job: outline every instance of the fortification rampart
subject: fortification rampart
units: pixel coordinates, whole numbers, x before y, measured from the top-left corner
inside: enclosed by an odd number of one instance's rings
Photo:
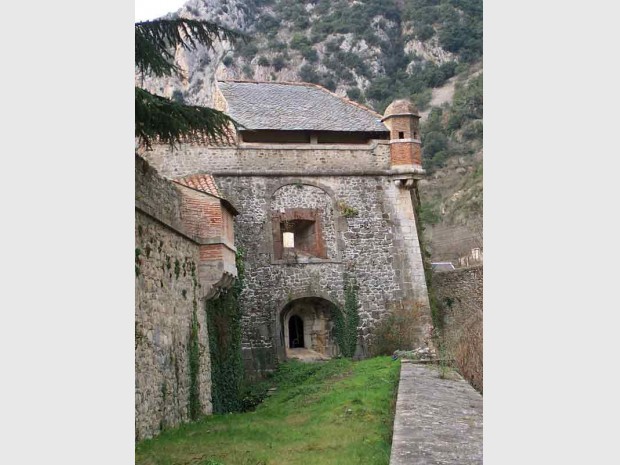
[[[167,147],[159,147],[152,151],[145,153],[144,157],[164,176],[172,178],[203,172],[215,174],[238,173],[269,174],[273,176],[285,171],[302,173],[317,172],[339,175],[344,173],[353,174],[388,172],[390,168],[390,148],[388,142],[377,140],[367,144],[344,145],[314,144],[243,144],[233,147],[208,147],[196,145],[183,145],[173,151]]]
[[[200,297],[202,285],[198,279],[199,245],[184,226],[181,217],[182,196],[178,188],[162,178],[140,158],[136,156],[135,199],[136,208],[135,223],[136,262],[135,299],[135,432],[137,440],[152,437],[162,430],[189,420],[190,384],[192,376],[196,377],[202,414],[211,413],[211,378],[205,308]],[[189,368],[190,328],[194,315],[198,322],[199,372],[191,373]]]
[[[434,273],[433,278],[433,287],[437,298],[444,312],[444,328],[443,332],[444,346],[449,357],[453,358],[461,374],[477,389],[482,393],[483,387],[483,265],[449,271]]]
[[[217,147],[183,146],[172,152],[166,147],[144,154],[163,176],[174,178],[200,173],[212,173],[222,194],[236,206],[240,213],[235,219],[235,244],[245,251],[245,287],[241,297],[243,312],[243,345],[246,368],[252,372],[272,369],[277,358],[282,359],[294,341],[285,339],[296,330],[288,327],[287,315],[297,313],[303,317],[305,348],[334,347],[334,327],[317,320],[328,318],[326,301],[342,309],[346,282],[350,278],[357,281],[360,319],[357,355],[364,356],[370,352],[373,328],[394,308],[405,306],[428,308],[428,300],[411,194],[416,168],[393,170],[389,141],[375,140],[366,145],[280,144],[243,144],[238,147]],[[414,345],[423,345],[429,342],[431,324],[429,311],[421,311]],[[284,244],[284,235],[288,231],[294,238],[294,244]],[[322,298],[321,302],[302,301],[296,308],[296,300]],[[321,334],[309,334],[310,328],[321,328]]]
[[[261,371],[272,367],[276,357],[282,358],[285,346],[282,310],[285,306],[302,297],[321,297],[341,307],[344,303],[345,277],[354,278],[359,286],[357,293],[360,305],[360,337],[358,343],[358,355],[368,355],[372,337],[372,328],[395,306],[403,304],[412,306],[419,302],[427,306],[427,294],[410,192],[397,186],[392,178],[385,176],[329,176],[317,177],[217,176],[216,180],[221,190],[242,212],[236,217],[237,245],[245,249],[245,288],[241,300],[244,311],[244,335],[243,344],[246,367],[251,371]],[[297,209],[318,210],[325,244],[325,258],[301,256],[277,259],[273,217],[283,211],[293,211]],[[416,343],[422,346],[428,338],[430,318],[420,318]]]

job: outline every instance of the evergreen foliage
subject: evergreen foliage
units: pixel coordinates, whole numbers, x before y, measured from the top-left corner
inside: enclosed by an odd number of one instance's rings
[[[229,126],[238,124],[224,113],[214,109],[196,106],[190,106],[151,93],[136,86],[135,91],[135,136],[139,144],[149,149],[155,141],[172,145],[183,142],[203,142],[207,140],[218,141],[229,140]],[[179,47],[188,50],[196,49],[200,45],[211,49],[216,40],[226,40],[234,42],[243,36],[238,33],[207,21],[176,18],[140,22],[135,24],[135,62],[136,70],[140,76],[151,75],[157,77],[181,75],[181,70],[174,62],[174,50]]]

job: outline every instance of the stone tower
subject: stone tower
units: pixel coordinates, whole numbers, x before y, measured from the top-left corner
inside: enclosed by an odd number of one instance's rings
[[[235,245],[245,251],[245,284],[240,298],[243,314],[243,354],[246,370],[251,373],[272,370],[278,361],[301,355],[319,359],[338,356],[339,348],[334,329],[334,315],[344,306],[347,283],[354,279],[360,306],[357,355],[363,357],[373,354],[373,332],[392,311],[404,309],[410,313],[416,328],[411,343],[417,347],[430,341],[431,318],[414,208],[416,182],[422,175],[417,109],[411,102],[400,100],[390,105],[383,116],[314,84],[273,82],[228,81],[219,83],[215,98],[218,107],[243,125],[236,133],[236,144],[225,146],[184,145],[172,153],[168,147],[160,147],[145,155],[162,175],[172,179],[184,178],[199,173],[211,173],[221,193],[240,211],[235,218]]]

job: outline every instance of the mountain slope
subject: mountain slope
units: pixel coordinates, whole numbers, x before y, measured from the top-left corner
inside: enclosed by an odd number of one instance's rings
[[[481,235],[482,207],[482,0],[191,0],[171,16],[210,20],[247,34],[250,40],[233,47],[228,43],[217,44],[213,50],[176,51],[176,60],[186,72],[186,77],[161,80],[148,79],[142,84],[151,91],[189,103],[211,105],[215,79],[245,79],[269,81],[304,81],[317,83],[341,95],[364,104],[381,113],[396,98],[411,98],[423,113],[422,131],[425,167],[430,175],[421,187],[426,234],[431,242],[432,260],[441,260],[453,255],[451,242],[460,242],[466,250],[464,236]]]

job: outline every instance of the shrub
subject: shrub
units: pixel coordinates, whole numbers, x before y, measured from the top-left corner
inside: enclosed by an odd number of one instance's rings
[[[352,87],[354,88],[347,89],[347,97],[352,100],[359,102],[363,101],[362,100],[362,93],[358,87]]]
[[[304,64],[300,69],[299,74],[300,79],[305,82],[318,83],[320,79],[318,74],[314,68],[314,67],[308,64]]]
[[[175,89],[172,94],[171,99],[176,102],[180,103],[184,103],[184,98],[183,94],[180,90],[176,89]]]
[[[307,60],[312,63],[313,63],[317,62],[319,58],[316,50],[312,48],[307,48],[309,49],[304,49],[302,52],[302,56]]]
[[[254,77],[253,76],[253,71],[250,65],[246,64],[245,64],[242,69],[243,74],[248,78]]]
[[[269,61],[266,57],[262,56],[260,56],[257,63],[259,65],[257,66],[265,67],[270,66],[270,62]]]
[[[283,56],[282,55],[278,55],[273,59],[272,64],[273,65],[275,70],[279,71],[285,67],[286,66],[286,62]]]
[[[308,38],[304,35],[299,33],[295,33],[292,38],[290,43],[290,47],[293,49],[300,50],[306,49],[311,47],[311,44]]]
[[[340,50],[340,46],[343,40],[342,38],[335,38],[330,40],[325,44],[325,48],[328,53],[335,53],[339,51]]]
[[[248,43],[242,43],[238,45],[237,46],[237,50],[240,56],[244,58],[253,58],[258,52],[258,48],[254,43],[250,42]]]
[[[406,304],[400,302],[395,304],[393,310],[386,316],[381,321],[374,329],[370,348],[371,356],[387,355],[391,355],[397,350],[410,350],[414,349],[413,343],[419,330],[418,326],[422,305],[418,303],[413,302]]]

